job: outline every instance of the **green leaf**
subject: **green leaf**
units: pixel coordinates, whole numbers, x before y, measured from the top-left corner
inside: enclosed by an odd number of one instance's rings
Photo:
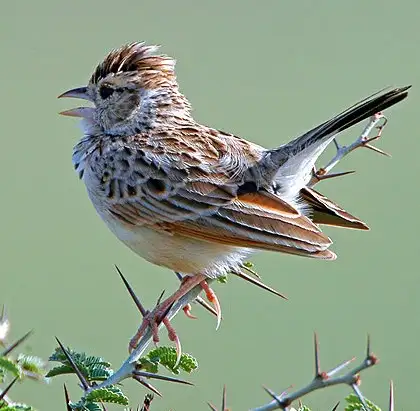
[[[154,362],[149,359],[145,357],[141,357],[138,362],[140,363],[141,367],[141,369],[151,373],[158,373],[158,362]]]
[[[345,399],[348,404],[345,408],[345,411],[365,411],[363,405],[357,396],[353,393],[349,395],[345,398]],[[381,411],[381,409],[376,405],[370,401],[366,399],[365,400],[370,410],[371,411]]]
[[[34,356],[22,354],[19,354],[17,361],[22,370],[35,374],[41,377],[44,373],[45,365],[44,361],[41,358]]]
[[[310,408],[304,405],[303,405],[299,407],[298,410],[299,411],[311,411]]]
[[[103,381],[113,374],[113,371],[110,367],[111,364],[100,357],[94,356],[89,356],[84,353],[79,353],[69,348],[66,349],[74,362],[88,381]],[[47,374],[47,378],[63,374],[75,373],[74,371],[60,347],[57,347],[49,359],[51,361],[61,362],[62,365],[54,368]]]
[[[10,373],[15,377],[21,377],[21,371],[18,365],[13,361],[6,357],[0,357],[0,368]]]
[[[91,381],[103,381],[110,377],[113,373],[113,370],[105,366],[98,362],[95,366],[91,366],[88,368],[89,376],[88,380]]]
[[[34,411],[36,410],[32,407],[25,404],[21,404],[17,403],[13,404],[5,404],[4,402],[4,405],[0,404],[0,411]]]
[[[121,389],[115,386],[108,386],[110,387],[96,389],[88,393],[85,397],[85,401],[90,402],[105,402],[118,404],[123,405],[128,405],[129,403],[128,399],[121,390]]]
[[[225,273],[224,275],[221,275],[216,278],[217,281],[222,284],[226,284],[228,280],[228,277]]]
[[[171,347],[159,347],[152,350],[146,355],[152,363],[159,363],[169,369],[172,373],[176,374],[180,374],[180,369],[188,373],[190,373],[194,370],[198,368],[198,363],[196,359],[189,354],[182,352],[180,361],[177,367],[175,368],[176,361],[177,355],[175,348]]]
[[[69,365],[63,365],[52,368],[46,375],[46,378],[50,378],[56,376],[66,374],[70,374],[74,373],[74,369]]]

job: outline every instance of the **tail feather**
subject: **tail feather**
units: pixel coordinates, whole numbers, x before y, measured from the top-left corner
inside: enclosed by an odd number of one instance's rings
[[[332,140],[336,134],[398,103],[407,97],[410,86],[396,88],[386,92],[381,91],[368,97],[327,121],[288,143],[267,152],[261,163],[264,168],[265,178],[269,181],[276,181],[280,183],[282,195],[292,198],[306,185],[315,162]]]
[[[279,149],[289,151],[292,155],[296,152],[298,152],[322,139],[329,137],[347,129],[371,116],[388,108],[396,104],[406,98],[408,94],[408,89],[412,86],[407,86],[400,88],[396,88],[385,93],[381,94],[376,93],[351,107],[329,120],[309,131],[303,135],[283,146]]]
[[[297,154],[309,146],[333,136],[340,132],[345,130],[369,117],[394,105],[406,98],[408,94],[408,89],[412,86],[408,86],[400,88],[396,88],[384,93],[378,92],[368,97],[337,115],[331,119],[312,129],[301,136],[282,146],[269,152],[271,162],[279,167],[285,161],[292,156]],[[277,156],[280,161],[276,161]]]
[[[304,187],[300,192],[301,199],[303,200],[305,205],[310,207],[311,213],[311,219],[314,223],[322,225],[327,225],[348,228],[352,229],[369,230],[369,227],[363,221],[351,214],[323,195],[312,188]]]

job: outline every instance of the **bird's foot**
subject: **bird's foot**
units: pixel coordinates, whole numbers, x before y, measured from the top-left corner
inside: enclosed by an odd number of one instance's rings
[[[217,319],[217,329],[219,328],[221,320],[221,308],[217,296],[209,286],[204,275],[197,275],[193,276],[188,276],[184,277],[178,290],[171,296],[164,301],[158,304],[153,311],[149,312],[143,317],[143,321],[138,330],[129,343],[129,350],[130,352],[136,348],[140,340],[150,326],[153,341],[156,345],[159,341],[158,328],[161,323],[165,326],[168,332],[168,338],[175,343],[177,355],[177,364],[181,356],[181,345],[180,340],[175,330],[171,324],[167,316],[173,304],[181,298],[193,288],[198,285],[202,287],[206,294],[208,300],[214,305],[214,309]],[[189,305],[183,308],[187,316],[195,318],[191,314]]]

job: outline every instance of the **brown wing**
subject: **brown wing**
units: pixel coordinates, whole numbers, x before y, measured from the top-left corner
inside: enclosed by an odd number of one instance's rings
[[[158,230],[164,230],[173,235],[181,235],[210,242],[240,247],[264,249],[319,258],[334,259],[335,255],[327,249],[331,241],[317,226],[306,217],[300,214],[293,206],[277,196],[262,189],[255,192],[240,194],[239,186],[243,185],[248,166],[252,162],[247,151],[242,149],[233,154],[228,152],[238,140],[227,142],[228,136],[219,136],[209,135],[204,141],[202,133],[195,145],[194,138],[198,138],[193,129],[188,128],[188,139],[173,132],[165,138],[164,134],[159,135],[159,150],[140,141],[132,141],[128,147],[117,146],[113,152],[102,156],[104,161],[109,161],[110,156],[124,165],[128,176],[109,181],[110,186],[117,184],[112,190],[114,197],[108,203],[108,209],[111,214],[125,224],[148,227]],[[182,142],[183,150],[173,150],[177,143]],[[230,154],[234,160],[225,161]],[[157,136],[150,144],[156,144]]]
[[[314,223],[347,228],[352,229],[369,230],[369,228],[363,221],[349,213],[320,193],[313,189],[305,186],[300,192],[301,196],[305,203],[310,205],[313,213],[312,218],[311,218]]]

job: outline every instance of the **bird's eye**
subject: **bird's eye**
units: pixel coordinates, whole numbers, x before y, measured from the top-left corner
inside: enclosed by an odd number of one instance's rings
[[[114,89],[111,87],[107,85],[100,86],[99,93],[102,99],[106,99],[114,93]]]

